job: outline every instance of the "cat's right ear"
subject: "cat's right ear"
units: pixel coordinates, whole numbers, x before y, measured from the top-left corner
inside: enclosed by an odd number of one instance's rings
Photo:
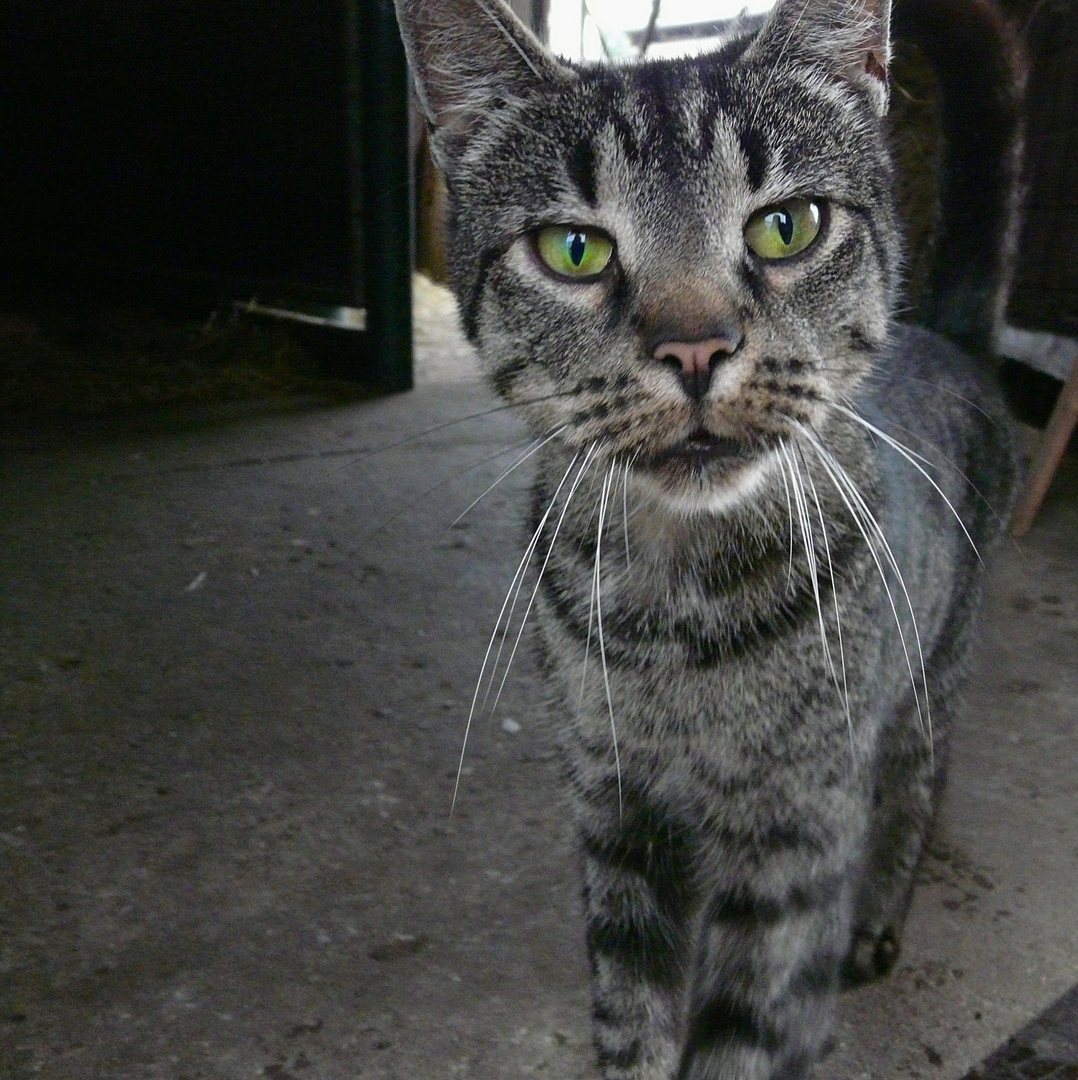
[[[885,115],[888,105],[888,71],[891,47],[889,31],[891,0],[777,0],[749,54],[776,64],[806,63],[831,72],[857,87],[867,95],[879,116]]]
[[[442,169],[446,169],[467,143],[469,135],[505,101],[533,96],[544,84],[572,79],[572,72],[558,63],[502,0],[395,0],[404,46],[416,83],[419,101],[432,134],[432,150]]]

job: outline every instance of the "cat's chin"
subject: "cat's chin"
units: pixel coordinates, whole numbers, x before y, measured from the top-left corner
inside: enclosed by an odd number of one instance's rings
[[[686,439],[637,463],[633,471],[658,500],[680,514],[713,514],[726,512],[742,504],[754,494],[770,471],[772,455],[765,447],[747,445],[742,441],[698,431]]]

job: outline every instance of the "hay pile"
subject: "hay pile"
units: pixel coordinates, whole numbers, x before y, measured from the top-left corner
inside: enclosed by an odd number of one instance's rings
[[[42,416],[92,416],[118,410],[313,395],[336,399],[360,396],[363,392],[358,386],[322,377],[315,361],[285,330],[227,316],[198,321],[171,318],[152,311],[87,308],[0,314],[0,415],[15,418]]]

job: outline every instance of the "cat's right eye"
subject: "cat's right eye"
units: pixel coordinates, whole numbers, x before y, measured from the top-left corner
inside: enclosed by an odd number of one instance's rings
[[[535,250],[545,266],[558,277],[581,281],[593,279],[602,273],[611,262],[614,249],[612,240],[602,232],[582,226],[559,225],[542,228],[535,236]]]
[[[821,230],[823,214],[821,203],[805,198],[791,198],[782,203],[771,206],[754,214],[745,226],[744,234],[747,244],[757,256],[768,261],[783,260],[804,251],[815,241]]]

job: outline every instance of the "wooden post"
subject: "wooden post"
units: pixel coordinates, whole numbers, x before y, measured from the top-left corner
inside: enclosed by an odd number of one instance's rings
[[[360,0],[357,28],[361,98],[362,235],[363,279],[367,334],[367,377],[375,388],[387,391],[405,391],[413,386],[412,322],[413,184],[409,134],[409,75],[392,0]]]
[[[1010,525],[1010,533],[1016,537],[1027,535],[1046,494],[1056,470],[1078,421],[1078,356],[1076,356],[1071,372],[1065,384],[1043,435]]]

